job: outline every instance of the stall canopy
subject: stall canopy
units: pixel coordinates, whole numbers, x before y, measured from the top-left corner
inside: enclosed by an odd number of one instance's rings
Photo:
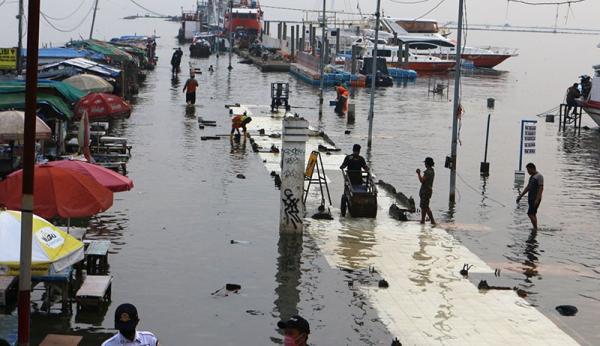
[[[121,70],[108,65],[99,63],[83,58],[76,58],[63,61],[56,63],[43,66],[39,72],[40,76],[44,78],[65,78],[82,73],[90,73],[106,78],[117,78],[121,75]]]
[[[68,120],[72,119],[74,114],[69,105],[65,103],[61,97],[56,96],[44,93],[37,93],[37,104],[39,108],[39,113],[43,119],[56,118],[63,120]],[[0,111],[5,110],[25,110],[25,93],[0,93]]]
[[[22,142],[24,139],[24,121],[25,117],[23,112],[11,110],[9,111],[0,112],[0,143],[5,143],[11,141]],[[36,134],[35,139],[50,139],[51,135],[51,130],[44,121],[37,117],[36,118]]]
[[[39,64],[42,65],[46,64],[59,62],[64,60],[78,58],[84,58],[97,61],[105,61],[106,57],[102,54],[92,51],[83,49],[62,47],[58,47],[54,48],[39,48]],[[23,48],[22,51],[23,57],[27,57],[27,49]]]
[[[76,102],[86,95],[85,92],[75,87],[63,82],[48,80],[38,80],[38,91],[47,94],[61,97],[66,103],[71,104]],[[0,94],[19,93],[25,93],[25,81],[0,81]]]
[[[105,56],[115,63],[119,64],[123,63],[132,62],[136,62],[136,59],[132,55],[121,49],[107,42],[92,39],[90,40],[86,40],[72,41],[67,44],[70,48],[71,47],[89,50],[103,55]]]

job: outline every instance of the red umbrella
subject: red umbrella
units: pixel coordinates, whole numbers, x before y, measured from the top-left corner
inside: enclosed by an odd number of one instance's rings
[[[130,106],[118,96],[104,93],[92,93],[85,96],[78,101],[75,107],[75,114],[78,120],[80,119],[85,111],[87,111],[90,120],[106,119],[122,117],[128,117],[131,112]]]
[[[44,218],[51,218],[57,216],[66,218],[91,216],[106,210],[112,206],[113,200],[113,192],[101,185],[92,178],[83,174],[62,168],[45,165],[36,165],[34,172],[35,177],[34,196],[34,213]],[[9,209],[17,210],[21,208],[23,171],[19,170],[13,173],[0,183],[0,203]]]
[[[103,186],[114,192],[118,192],[131,190],[134,185],[132,180],[118,173],[101,166],[82,161],[74,160],[62,160],[60,161],[52,161],[44,165],[48,166],[57,167],[83,174],[92,178]]]

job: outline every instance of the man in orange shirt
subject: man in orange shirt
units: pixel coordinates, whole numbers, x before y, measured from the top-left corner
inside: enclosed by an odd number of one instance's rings
[[[190,105],[194,105],[196,101],[196,90],[199,85],[197,81],[195,78],[194,74],[191,74],[189,79],[186,82],[182,91],[186,93],[186,104]]]
[[[337,100],[335,109],[335,113],[339,115],[339,116],[343,116],[347,111],[348,105],[347,106],[348,101],[349,93],[347,89],[338,82],[335,87],[337,95]]]

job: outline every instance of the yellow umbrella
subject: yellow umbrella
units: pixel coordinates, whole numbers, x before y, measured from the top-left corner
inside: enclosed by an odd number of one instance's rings
[[[84,258],[84,247],[83,243],[53,225],[44,219],[34,215],[33,217],[32,262],[32,275],[46,275],[51,267],[54,271],[60,271],[80,261]],[[19,276],[21,230],[21,212],[6,210],[0,210],[0,275],[4,275]]]

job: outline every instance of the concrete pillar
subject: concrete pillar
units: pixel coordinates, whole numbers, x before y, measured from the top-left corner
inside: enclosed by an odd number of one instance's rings
[[[309,26],[309,46],[312,52],[313,57],[315,53],[313,52],[315,51],[314,46],[314,33],[315,33],[313,29],[313,25],[311,23]]]
[[[301,234],[303,231],[303,220],[305,211],[305,207],[302,201],[304,188],[305,153],[308,129],[308,121],[303,118],[297,117],[285,117],[283,121],[282,148],[281,163],[282,167],[281,172],[280,203],[280,233],[292,233]]]
[[[287,40],[288,36],[287,35],[287,23],[283,22],[282,24],[283,28],[283,35],[282,39],[285,40]]]
[[[354,124],[355,122],[355,104],[353,103],[349,103],[348,106],[347,123],[350,124]]]
[[[295,57],[295,53],[296,39],[295,27],[293,26],[291,26],[291,41],[290,50],[292,58]]]
[[[339,54],[340,50],[340,30],[338,27],[336,30],[336,44],[335,49],[336,57]]]
[[[281,39],[282,35],[282,24],[280,21],[278,24],[278,28],[277,39]]]
[[[302,32],[301,43],[300,50],[304,52],[306,49],[305,45],[306,39],[306,28],[304,24],[302,26]]]

